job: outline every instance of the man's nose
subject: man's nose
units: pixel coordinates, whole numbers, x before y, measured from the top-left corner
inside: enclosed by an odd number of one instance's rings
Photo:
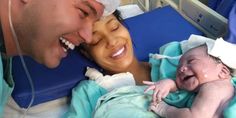
[[[92,40],[92,28],[93,24],[92,26],[93,22],[94,21],[86,21],[88,22],[84,22],[83,25],[83,26],[79,32],[80,37],[82,38],[85,43],[90,43]]]

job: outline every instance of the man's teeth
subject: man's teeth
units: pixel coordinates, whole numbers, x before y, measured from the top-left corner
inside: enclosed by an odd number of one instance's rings
[[[124,47],[119,50],[114,54],[111,56],[114,57],[119,55],[126,49]]]
[[[64,47],[62,47],[64,52],[67,52],[67,48],[66,50]]]
[[[64,44],[64,46],[67,46],[67,47],[62,47],[65,48],[63,49],[66,52],[65,50],[70,49],[73,50],[75,48],[75,45],[68,41],[65,38],[62,37],[59,38],[61,40],[61,43],[63,43]],[[65,50],[64,49],[65,49]]]

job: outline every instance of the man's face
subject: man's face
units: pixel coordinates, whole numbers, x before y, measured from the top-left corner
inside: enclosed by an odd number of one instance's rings
[[[92,39],[92,26],[94,22],[98,20],[101,16],[103,12],[104,6],[94,0],[86,0],[88,1],[80,0],[32,0],[22,4],[22,8],[20,12],[15,12],[13,19],[15,29],[22,49],[24,54],[33,57],[36,61],[45,65],[51,68],[55,67],[59,65],[61,59],[67,55],[67,49],[72,48],[78,45],[83,42],[90,43]],[[16,20],[14,20],[14,16],[16,16]]]

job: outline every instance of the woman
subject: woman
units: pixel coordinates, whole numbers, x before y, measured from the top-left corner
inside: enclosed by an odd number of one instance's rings
[[[151,79],[150,74],[151,68],[148,62],[140,62],[135,56],[133,50],[133,46],[131,38],[129,33],[125,26],[122,23],[122,19],[120,15],[119,11],[115,11],[112,15],[102,18],[94,24],[93,31],[93,41],[89,44],[84,44],[79,47],[79,51],[81,52],[90,59],[93,59],[99,66],[103,68],[103,73],[111,75],[119,73],[128,72],[132,73],[134,78],[137,85],[143,85],[142,81],[150,81]],[[71,117],[86,118],[95,117],[91,114],[94,112],[97,101],[101,96],[107,93],[107,90],[99,85],[94,81],[89,81],[85,80],[85,81],[80,82],[78,86],[74,88],[72,92],[72,96],[71,105],[69,111],[66,115],[66,117]],[[149,116],[156,117],[155,113],[149,112]],[[146,107],[147,107],[148,103],[146,103]],[[145,108],[146,112],[148,110]]]
[[[122,23],[122,19],[120,15],[119,11],[115,11],[112,15],[105,17],[102,18],[94,24],[93,33],[93,41],[89,44],[82,44],[81,48],[84,54],[90,59],[94,59],[95,62],[104,69],[106,75],[107,74],[114,74],[122,72],[129,72],[133,74],[137,85],[141,85],[143,80],[150,80],[150,65],[146,62],[139,62],[135,56],[133,50],[133,46],[131,38],[129,33],[125,26]]]

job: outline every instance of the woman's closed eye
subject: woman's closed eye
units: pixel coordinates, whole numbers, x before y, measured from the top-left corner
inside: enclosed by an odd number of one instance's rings
[[[119,29],[119,24],[116,24],[112,26],[111,31],[115,31]]]
[[[97,45],[98,44],[101,39],[102,41],[102,36],[96,33],[93,34],[93,39],[91,43],[89,44],[92,45]]]
[[[110,27],[109,25],[110,29],[111,32],[118,30],[120,26],[120,23],[118,21],[114,20],[113,19],[110,23]]]

